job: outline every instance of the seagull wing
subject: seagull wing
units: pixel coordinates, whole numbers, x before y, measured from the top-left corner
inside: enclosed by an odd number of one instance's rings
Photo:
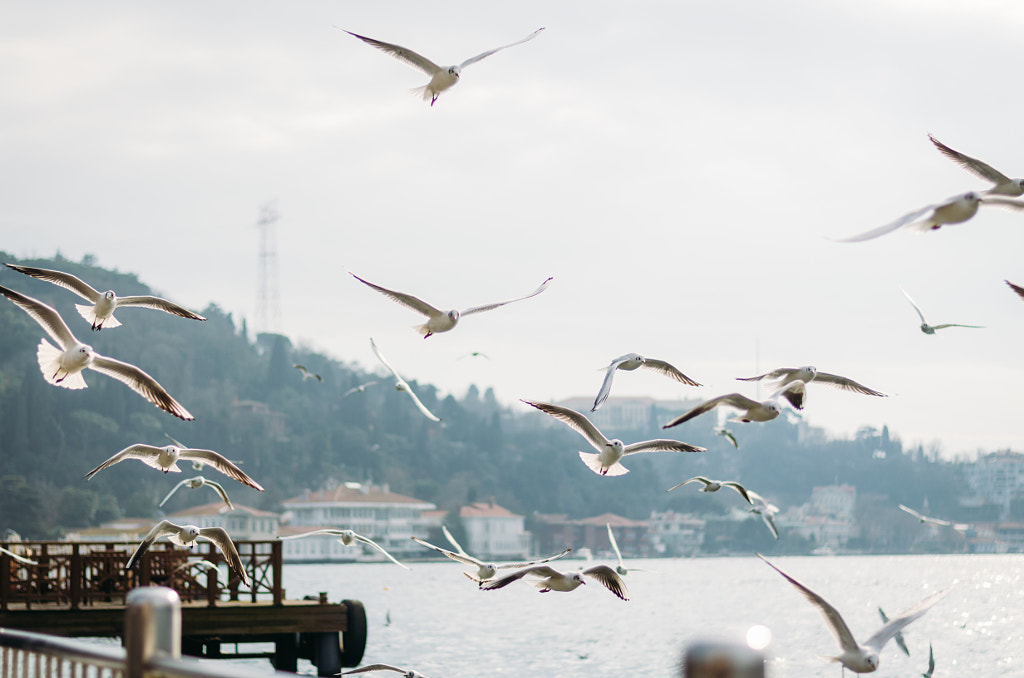
[[[487,51],[465,60],[459,66],[460,69],[464,68],[469,65],[477,62],[497,52],[506,48],[524,43],[536,37],[544,28],[542,27],[521,40],[498,47]]]
[[[624,582],[614,569],[606,565],[599,565],[583,570],[581,574],[594,578],[623,601],[629,601],[628,592]]]
[[[421,314],[429,318],[444,315],[443,312],[418,298],[411,295],[387,289],[374,284],[362,279],[354,274],[350,274],[355,278],[366,285],[379,292],[408,309]]]
[[[752,504],[752,502],[747,490],[739,483],[734,481],[726,481],[721,483],[723,486],[727,486],[732,488],[736,490],[745,500]]]
[[[1014,199],[996,196],[986,196],[981,199],[981,203],[994,205],[1015,211],[1024,211],[1024,201],[1018,199]]]
[[[544,559],[525,562],[515,562],[503,563],[495,565],[495,569],[508,569],[534,566],[560,559],[569,554],[572,550],[571,548],[567,548],[558,554]]]
[[[356,534],[355,539],[361,542],[369,545],[377,550],[393,562],[407,570],[411,569],[401,563],[396,559],[382,547],[372,540],[363,536]]]
[[[701,386],[701,384],[690,378],[673,366],[665,361],[647,358],[641,366],[642,368],[651,369],[680,383],[693,386]]]
[[[408,673],[405,669],[385,664],[378,663],[347,671],[343,671],[341,675],[347,675],[357,673],[387,670],[405,674]]]
[[[156,406],[183,420],[193,420],[194,416],[168,394],[166,390],[150,375],[134,365],[94,353],[93,361],[89,364],[89,368],[93,370],[122,382],[137,393]]]
[[[45,330],[47,334],[65,350],[75,346],[78,342],[57,311],[52,307],[36,299],[24,295],[4,287],[0,286],[0,292],[28,314],[32,318]]]
[[[487,305],[474,307],[461,311],[459,315],[464,316],[472,314],[491,310],[507,304],[533,297],[539,294],[545,290],[553,277],[549,277],[535,290],[526,296]]]
[[[975,328],[985,328],[982,326],[978,326],[950,323],[945,324],[941,324],[932,326],[933,330],[938,330],[947,328],[952,327]]]
[[[343,535],[349,532],[348,530],[335,529],[325,528],[302,533],[300,534],[285,536],[279,536],[278,539],[295,539],[320,534],[328,534],[338,536]]]
[[[154,468],[160,468],[157,459],[163,449],[161,448],[145,444],[134,444],[120,451],[89,472],[85,476],[86,480],[90,478],[100,471],[127,459],[136,459]]]
[[[480,583],[479,587],[484,590],[493,590],[501,588],[528,575],[544,578],[557,577],[562,576],[562,573],[546,565],[537,565],[519,570],[499,578],[484,581]]]
[[[227,494],[224,488],[219,483],[205,479],[203,484],[209,486],[215,490],[231,511],[234,507]]]
[[[940,203],[927,206],[909,213],[890,223],[851,237],[837,240],[837,242],[860,242],[876,238],[915,222],[925,215],[945,205],[947,203]]]
[[[441,528],[444,535],[448,541],[456,550],[459,554],[465,556],[469,557],[467,553],[460,544],[456,541],[454,537],[448,529],[443,523]]]
[[[851,379],[833,374],[825,373],[818,371],[812,381],[825,383],[843,390],[869,395],[883,397],[887,397],[887,394],[869,388]]]
[[[371,337],[370,340],[372,348],[375,354],[381,362],[391,373],[398,380],[402,381],[402,378],[399,374],[390,364],[385,358]]]
[[[235,545],[226,531],[220,527],[205,527],[200,529],[200,537],[211,541],[223,554],[229,566],[243,581],[247,586],[251,587],[252,583]]]
[[[263,487],[252,479],[235,464],[220,454],[212,450],[185,448],[180,451],[179,458],[185,460],[197,460],[234,479],[259,491],[264,491]]]
[[[625,446],[623,454],[626,455],[648,452],[667,451],[690,452],[705,452],[706,448],[696,446],[680,441],[669,439],[654,439],[650,440],[634,443]]]
[[[759,512],[762,519],[773,535],[777,539],[780,537],[775,523],[772,510],[766,509]]]
[[[5,548],[0,547],[0,553],[4,554],[10,557],[16,561],[23,564],[30,565],[38,565],[39,563],[19,555]]]
[[[1024,287],[1014,284],[1007,280],[1003,281],[1019,296],[1024,300]]]
[[[593,447],[599,451],[610,442],[586,416],[571,409],[556,405],[547,403],[522,400],[523,402],[544,412],[567,425],[585,438]]]
[[[416,406],[424,416],[433,421],[440,423],[441,419],[435,415],[423,404],[415,393],[408,386],[404,391],[413,401]]]
[[[608,367],[603,381],[591,411],[597,411],[607,399],[610,393],[615,373],[620,365],[630,359],[631,355],[626,355],[613,360]]]
[[[748,381],[756,381],[767,380],[772,381],[786,378],[791,376],[798,371],[798,368],[779,368],[769,372],[752,377],[744,378],[737,378],[737,380]]]
[[[147,552],[151,545],[155,540],[168,535],[178,534],[181,531],[179,526],[167,520],[163,520],[158,523],[148,532],[127,562],[125,566],[125,571],[130,570],[137,561]]]
[[[926,613],[929,609],[947,595],[951,589],[947,588],[929,595],[917,604],[886,623],[873,635],[865,642],[865,646],[870,648],[878,653],[886,643],[890,639],[903,628]]]
[[[711,484],[711,480],[703,476],[695,476],[672,487],[667,491],[671,491],[687,484],[694,482],[699,482],[706,486]]]
[[[901,287],[900,288],[901,291],[911,304],[919,316],[920,319],[923,324],[927,322],[923,314],[918,306],[906,291]]]
[[[610,523],[606,523],[609,539],[611,545],[617,557],[618,563],[620,567],[624,567],[622,558],[620,550],[611,528]]]
[[[1007,183],[1013,182],[1011,179],[984,162],[963,154],[945,145],[929,134],[929,138],[939,151],[966,170],[978,177],[996,184]]]
[[[850,652],[858,650],[858,644],[839,612],[820,596],[782,571],[760,554],[756,555],[775,570],[799,590],[804,597],[817,608],[824,618],[831,632],[844,652]]]
[[[464,553],[457,553],[437,546],[417,537],[413,536],[411,539],[424,546],[443,554],[451,559],[464,564],[478,567],[482,567],[484,563]]]
[[[661,428],[669,428],[690,420],[715,408],[720,405],[728,405],[739,409],[746,410],[759,405],[758,401],[749,398],[738,393],[732,393],[709,400],[693,408],[687,412],[677,417]]]
[[[50,282],[73,292],[82,298],[95,304],[103,297],[101,293],[77,277],[69,273],[53,270],[8,264],[4,264],[12,269],[35,278]]]
[[[170,491],[158,505],[161,508],[179,488],[188,483],[193,479],[184,479],[176,484],[174,488]],[[90,475],[101,469],[103,467],[100,467],[90,473]]]
[[[146,308],[163,311],[173,315],[189,319],[204,321],[206,318],[167,300],[155,296],[143,295],[138,296],[130,296],[122,297],[117,299],[117,307],[128,306],[132,306]]]
[[[344,31],[370,45],[379,49],[401,61],[418,69],[431,76],[443,69],[433,62],[419,54],[407,48],[367,37],[346,30]]]

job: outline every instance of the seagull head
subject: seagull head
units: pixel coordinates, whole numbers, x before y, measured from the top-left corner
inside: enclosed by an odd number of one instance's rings
[[[580,573],[573,573],[569,578],[578,585],[585,585],[586,583],[583,577]]]
[[[809,382],[814,379],[817,371],[815,366],[802,366],[797,372],[795,378],[805,382]]]
[[[447,313],[448,318],[454,323],[457,323],[460,317],[460,313],[456,310],[452,310]]]
[[[109,290],[104,293],[104,298],[108,301],[113,301],[116,299],[116,295],[114,291],[113,290]]]
[[[448,68],[448,74],[456,79],[460,78],[461,69],[457,66],[453,65]]]

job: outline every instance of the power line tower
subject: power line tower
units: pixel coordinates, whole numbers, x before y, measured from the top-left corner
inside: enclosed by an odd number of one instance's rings
[[[276,244],[276,229],[275,225],[280,217],[273,200],[262,206],[256,226],[260,231],[258,286],[256,305],[256,333],[278,333],[280,325],[280,310],[278,290],[277,251]]]

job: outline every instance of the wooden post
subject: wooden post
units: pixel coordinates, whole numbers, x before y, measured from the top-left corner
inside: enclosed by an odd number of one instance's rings
[[[284,595],[283,588],[283,553],[282,542],[276,539],[271,545],[271,562],[273,581],[273,605],[278,606],[283,605],[283,599]]]

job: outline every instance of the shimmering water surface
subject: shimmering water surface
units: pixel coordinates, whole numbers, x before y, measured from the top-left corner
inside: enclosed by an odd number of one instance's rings
[[[840,666],[822,659],[838,651],[818,612],[789,583],[755,557],[632,560],[638,571],[626,575],[631,600],[624,603],[594,581],[570,593],[541,593],[522,581],[497,591],[481,591],[461,574],[462,567],[452,561],[412,563],[410,572],[391,564],[325,565],[285,565],[285,584],[289,599],[326,591],[330,600],[358,599],[366,606],[369,632],[364,664],[382,662],[417,670],[433,678],[467,678],[488,675],[610,677],[679,675],[679,661],[686,644],[704,639],[743,642],[750,627],[763,624],[772,631],[772,642],[765,651],[770,678],[840,676]],[[936,676],[1024,676],[1024,555],[955,555],[951,556],[857,556],[772,558],[774,563],[838,608],[858,640],[863,641],[880,627],[879,605],[892,617],[934,591],[954,585],[952,592],[904,633],[912,655],[906,658],[892,641],[884,647],[876,677],[919,676],[927,667],[929,641],[935,646]],[[583,561],[559,561],[562,570],[579,568]],[[315,673],[314,667],[302,662],[300,672]]]

